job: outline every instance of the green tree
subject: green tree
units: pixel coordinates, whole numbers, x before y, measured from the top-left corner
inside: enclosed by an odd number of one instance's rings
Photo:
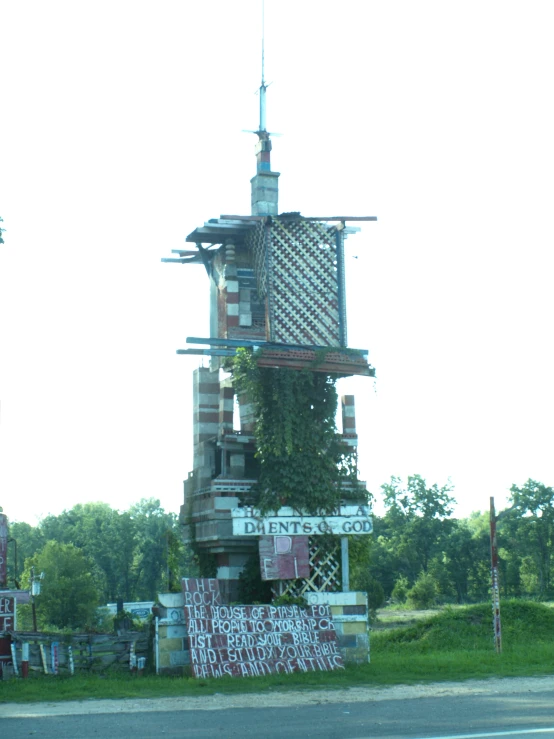
[[[158,592],[165,590],[175,590],[179,581],[180,570],[185,553],[181,538],[177,515],[165,512],[157,498],[143,499],[129,509],[129,515],[135,531],[134,582],[134,592],[137,599],[149,600],[155,598]]]
[[[473,553],[468,572],[468,595],[470,600],[475,601],[487,600],[490,596],[491,569],[490,540],[490,520],[488,512],[474,512],[463,522],[471,530]]]
[[[15,567],[15,561],[13,557],[8,560],[8,577],[10,581],[15,581],[20,582],[26,559],[32,556],[42,549],[45,543],[45,539],[39,527],[34,527],[24,522],[15,522],[10,523],[9,534],[10,538],[15,540],[17,553],[17,573]]]
[[[42,550],[26,561],[24,581],[29,586],[31,566],[35,568],[35,574],[45,572],[40,595],[36,597],[37,609],[37,619],[42,629],[51,626],[74,629],[90,627],[95,621],[98,602],[98,592],[94,574],[94,565],[74,544],[64,544],[54,541],[48,541]]]
[[[512,542],[516,540],[519,554],[521,558],[526,556],[531,557],[535,565],[538,585],[538,594],[543,596],[552,594],[554,538],[554,489],[534,480],[529,479],[522,487],[511,486],[511,497],[512,509],[506,517],[501,529],[502,533],[510,535]],[[518,564],[521,568],[522,558]],[[527,571],[530,563],[526,563]]]
[[[405,487],[400,478],[392,477],[391,482],[383,485],[384,501],[386,509],[385,522],[390,532],[390,536],[394,543],[399,561],[399,572],[406,575],[412,583],[421,571],[427,572],[431,559],[436,553],[441,551],[446,538],[452,527],[452,522],[448,519],[452,512],[452,505],[455,501],[450,495],[452,488],[448,486],[438,487],[436,483],[430,487],[420,475],[409,476]]]
[[[104,585],[101,598],[105,602],[119,599],[132,600],[134,596],[133,592],[134,580],[133,570],[136,545],[136,529],[129,512],[121,513],[113,509],[106,503],[94,503],[78,504],[68,511],[64,511],[58,516],[49,516],[41,522],[41,529],[46,539],[66,543],[72,543],[94,562],[104,576]]]

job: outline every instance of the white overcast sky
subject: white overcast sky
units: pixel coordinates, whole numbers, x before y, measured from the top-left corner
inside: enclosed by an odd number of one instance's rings
[[[452,480],[461,515],[487,508],[490,494],[502,505],[511,483],[521,484],[529,477],[554,485],[554,359],[552,317],[554,150],[552,4],[548,2],[313,0],[266,0],[266,68],[269,129],[284,134],[274,139],[273,168],[280,172],[280,209],[311,215],[377,215],[347,243],[350,346],[369,349],[378,380],[355,378],[343,388],[356,393],[361,469],[373,493],[392,475],[422,474],[430,483]],[[208,336],[208,281],[202,267],[160,264],[198,224],[224,213],[250,213],[250,178],[255,173],[254,136],[241,131],[257,127],[261,23],[260,0],[0,1],[0,211],[6,230],[0,252],[0,503],[11,520],[29,520],[87,501],[103,500],[122,510],[142,497],[159,496],[165,509],[178,511],[192,458],[191,375],[199,360],[174,354],[188,336]]]

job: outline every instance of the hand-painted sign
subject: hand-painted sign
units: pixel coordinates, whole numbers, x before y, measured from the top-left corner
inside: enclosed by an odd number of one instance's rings
[[[334,625],[327,605],[315,605],[305,609],[297,606],[240,606],[184,605],[190,651],[190,658],[193,675],[198,678],[229,676],[257,676],[269,674],[316,671],[326,671],[344,668],[343,661],[338,649]],[[195,592],[189,579],[187,592]]]
[[[262,535],[279,536],[304,536],[330,534],[334,534],[342,536],[352,534],[371,534],[373,529],[368,506],[361,505],[357,506],[342,506],[329,514],[316,516],[300,515],[293,509],[289,507],[282,508],[274,515],[262,516],[260,512],[250,507],[232,509],[233,535],[240,536],[258,536]]]
[[[310,574],[309,559],[309,536],[260,536],[259,543],[260,568],[262,580],[282,580],[302,578],[308,578]]]
[[[11,597],[5,596],[0,591],[0,632],[15,630],[15,598]]]
[[[221,599],[219,585],[219,581],[214,578],[208,578],[204,579],[198,578],[182,578],[182,588],[185,606],[217,606],[221,605]]]
[[[8,535],[8,520],[6,515],[0,512],[0,588],[6,587],[7,583],[7,557]]]

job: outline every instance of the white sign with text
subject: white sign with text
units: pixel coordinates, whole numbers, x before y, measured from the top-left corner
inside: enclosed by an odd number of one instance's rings
[[[315,515],[300,514],[292,508],[288,507],[281,508],[275,513],[264,516],[257,510],[251,507],[236,508],[231,511],[233,526],[233,536],[259,536],[263,535],[284,536],[299,536],[333,534],[342,536],[347,535],[372,534],[373,528],[368,505],[347,505],[339,508],[329,514]]]

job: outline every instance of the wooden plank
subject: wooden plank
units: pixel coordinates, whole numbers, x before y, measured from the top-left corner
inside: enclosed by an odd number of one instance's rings
[[[309,555],[309,536],[259,536],[259,552],[261,576],[264,581],[306,578],[310,576]]]

